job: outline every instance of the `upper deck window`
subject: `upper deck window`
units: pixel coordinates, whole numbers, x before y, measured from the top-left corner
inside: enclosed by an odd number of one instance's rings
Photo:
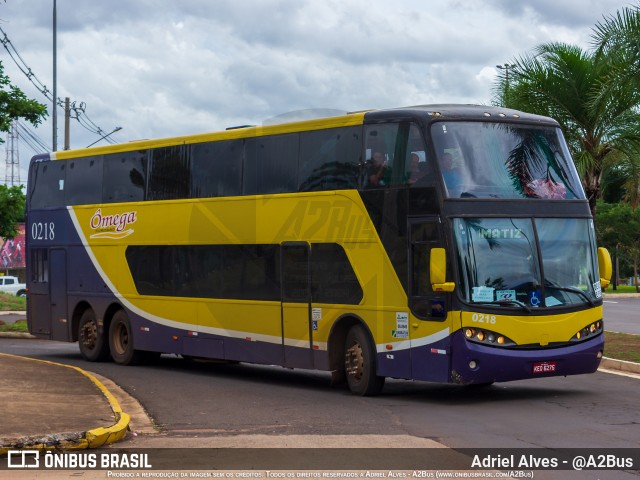
[[[560,129],[553,127],[481,122],[437,122],[430,129],[448,197],[456,198],[534,198],[557,199],[586,199],[583,190]]]

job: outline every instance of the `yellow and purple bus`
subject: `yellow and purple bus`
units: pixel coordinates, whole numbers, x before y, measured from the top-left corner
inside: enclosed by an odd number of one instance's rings
[[[38,155],[31,160],[27,193],[28,275],[28,327],[39,338],[77,342],[86,361],[112,360],[125,365],[143,362],[161,353],[329,371],[336,381],[345,380],[353,394],[378,394],[386,377],[463,384],[484,384],[530,378],[595,372],[603,353],[602,293],[612,272],[607,250],[596,248],[594,227],[587,200],[557,121],[493,106],[432,105],[363,112],[270,126],[247,126],[219,132]]]

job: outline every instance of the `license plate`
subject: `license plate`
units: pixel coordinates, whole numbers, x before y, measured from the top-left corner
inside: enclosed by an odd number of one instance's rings
[[[555,361],[551,361],[549,362],[537,362],[533,364],[533,373],[535,374],[556,372],[556,366],[557,366]]]

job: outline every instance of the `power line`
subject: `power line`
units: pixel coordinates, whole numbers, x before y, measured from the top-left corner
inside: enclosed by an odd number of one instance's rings
[[[34,153],[38,154],[47,152],[49,148],[48,145],[33,132],[22,122],[18,120],[17,125],[19,131],[22,135],[22,138],[34,152]]]
[[[2,35],[0,42],[19,69],[35,87],[35,88],[51,102],[53,102],[53,97],[52,93],[43,82],[42,83],[20,55],[4,30],[0,26],[0,32]],[[71,105],[71,111],[74,113],[70,116],[79,122],[78,124],[90,132],[101,137],[105,135],[104,131],[87,116],[86,111],[86,106],[85,102],[80,102],[78,106],[74,100]],[[55,103],[60,108],[64,109],[64,101],[58,97]],[[106,139],[110,143],[118,143],[110,139]]]

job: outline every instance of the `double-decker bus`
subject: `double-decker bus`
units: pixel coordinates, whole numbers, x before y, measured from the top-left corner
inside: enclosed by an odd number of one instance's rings
[[[78,342],[83,357],[90,361],[112,360],[124,365],[142,362],[162,353],[328,371],[357,395],[378,394],[386,377],[463,384],[485,384],[529,378],[595,372],[603,353],[602,291],[612,272],[607,250],[596,248],[594,227],[588,203],[557,121],[512,110],[482,106],[431,105],[365,112],[277,125],[240,127],[221,132],[38,155],[31,160],[27,195],[28,245],[28,321],[30,332],[40,338]]]

